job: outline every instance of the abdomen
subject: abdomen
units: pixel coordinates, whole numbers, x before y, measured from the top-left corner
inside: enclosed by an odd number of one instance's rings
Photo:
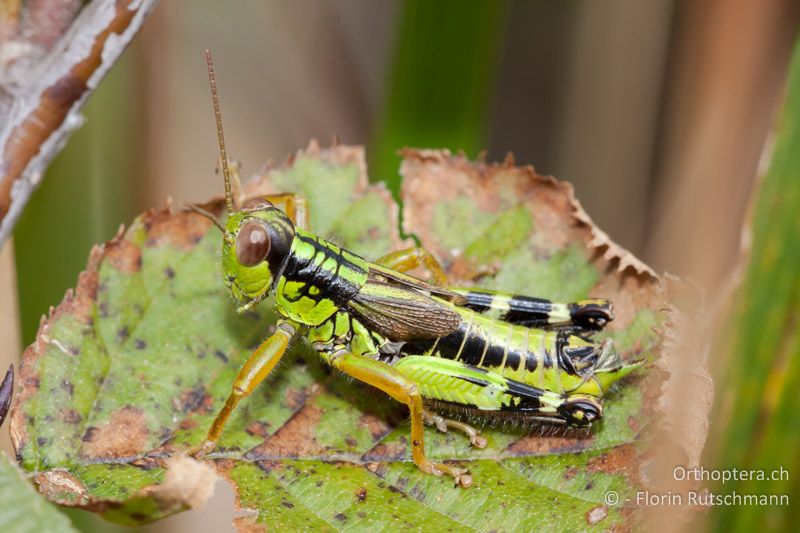
[[[402,351],[408,355],[426,355],[454,360],[467,365],[483,369],[538,388],[559,393],[569,392],[584,382],[564,353],[565,347],[585,350],[588,355],[595,347],[580,337],[557,331],[549,331],[521,326],[488,317],[472,310],[453,306],[462,318],[457,330],[447,336],[423,341],[415,341],[406,345]]]

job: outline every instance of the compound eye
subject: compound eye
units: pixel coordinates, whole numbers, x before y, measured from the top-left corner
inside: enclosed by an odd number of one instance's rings
[[[236,256],[238,261],[241,265],[250,267],[254,266],[264,260],[269,252],[270,248],[270,239],[268,231],[263,223],[256,221],[252,221],[246,223],[239,231],[236,242]]]

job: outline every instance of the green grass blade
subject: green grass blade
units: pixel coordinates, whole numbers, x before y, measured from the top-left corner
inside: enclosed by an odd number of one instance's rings
[[[800,299],[800,121],[800,41],[798,41],[791,62],[787,96],[779,121],[774,150],[767,174],[758,192],[752,224],[752,247],[745,277],[734,299],[734,310],[723,342],[719,343],[720,363],[725,366],[726,374],[717,387],[719,396],[715,425],[720,428],[715,438],[717,453],[716,461],[720,468],[773,470],[783,468],[789,473],[778,480],[748,480],[729,482],[717,488],[720,493],[787,495],[791,498],[800,495],[800,419],[797,401],[800,385],[800,316],[797,303]],[[751,531],[766,528],[794,530],[799,517],[797,509],[784,505],[738,505],[715,507],[710,518],[712,529],[719,531]]]
[[[451,0],[432,2],[424,0],[410,0],[403,3],[398,32],[387,88],[384,115],[371,150],[370,173],[373,179],[384,180],[394,193],[399,189],[399,157],[395,152],[405,146],[460,149],[473,157],[486,146],[489,104],[502,35],[506,1],[480,0],[467,3]]]

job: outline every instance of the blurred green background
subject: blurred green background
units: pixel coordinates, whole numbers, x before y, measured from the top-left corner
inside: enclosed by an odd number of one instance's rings
[[[147,207],[205,199],[222,191],[215,169],[217,149],[202,52],[206,46],[214,52],[228,147],[248,176],[269,158],[279,161],[317,137],[324,145],[336,136],[346,143],[366,145],[371,179],[384,180],[395,193],[399,185],[397,149],[406,146],[458,150],[497,161],[513,150],[517,161],[574,183],[578,197],[602,229],[658,270],[692,277],[706,288],[711,303],[722,298],[730,276],[739,267],[741,228],[759,176],[765,173],[763,153],[781,103],[800,11],[796,2],[785,0],[631,1],[369,1],[225,2],[181,0],[161,3],[85,108],[87,121],[52,165],[15,231],[13,247],[22,345],[32,342],[41,316],[73,286],[92,245],[112,237],[119,226]],[[767,467],[777,462],[790,469],[797,462],[800,433],[794,399],[798,350],[798,204],[800,164],[794,132],[800,105],[790,97],[779,131],[778,149],[755,212],[754,261],[715,351],[719,404],[711,428],[713,437],[706,466]],[[791,509],[727,508],[715,508],[693,528],[727,530],[734,524],[789,530],[798,512]],[[792,476],[787,484],[735,486],[737,491],[800,493]],[[160,530],[191,530],[192,518],[183,516],[155,526]],[[113,527],[74,512],[75,519],[86,531]],[[8,294],[2,306],[17,306]]]

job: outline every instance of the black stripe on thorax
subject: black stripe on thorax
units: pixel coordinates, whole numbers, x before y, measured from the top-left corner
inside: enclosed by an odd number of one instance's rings
[[[304,235],[297,235],[296,237],[302,242],[313,247],[317,253],[323,253],[328,258],[333,258],[337,263],[357,272],[363,274],[368,273],[361,266],[351,261],[341,253],[341,249],[337,250],[332,247],[332,244],[317,238],[310,238]],[[348,251],[348,253],[356,257],[356,255]]]
[[[313,247],[315,253],[310,258],[300,257],[294,254],[290,254],[283,275],[288,281],[297,281],[305,283],[298,298],[307,297],[318,302],[324,298],[332,300],[340,307],[344,307],[358,292],[360,288],[339,274],[342,265],[356,272],[365,273],[364,269],[345,258],[341,253],[321,243],[317,240],[300,235],[295,235],[300,241]],[[329,259],[333,259],[336,265],[335,271],[331,271],[322,266]],[[320,292],[314,295],[309,293],[311,286],[318,288]],[[324,256],[320,261],[319,257],[320,253]]]

